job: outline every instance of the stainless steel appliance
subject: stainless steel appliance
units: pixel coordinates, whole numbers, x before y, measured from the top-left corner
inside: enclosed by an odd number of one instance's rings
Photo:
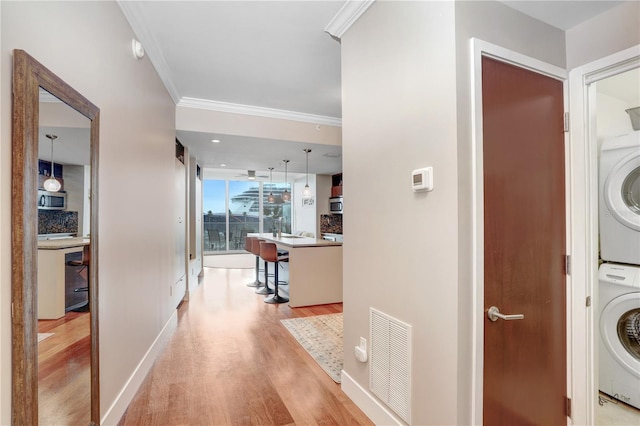
[[[331,197],[329,200],[329,209],[330,213],[335,214],[342,214],[343,212],[343,197],[341,196],[339,197]]]
[[[38,190],[38,199],[37,203],[38,209],[53,210],[65,210],[67,202],[67,196],[66,192],[51,192],[43,190]]]
[[[328,233],[324,233],[321,237],[325,240],[339,242],[343,242],[343,236],[342,234]]]

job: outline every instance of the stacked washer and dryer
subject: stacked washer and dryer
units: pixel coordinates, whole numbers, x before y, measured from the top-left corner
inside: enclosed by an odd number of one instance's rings
[[[599,389],[610,396],[640,409],[640,130],[629,134],[604,141],[600,153],[599,211],[600,256],[604,263],[599,268]]]

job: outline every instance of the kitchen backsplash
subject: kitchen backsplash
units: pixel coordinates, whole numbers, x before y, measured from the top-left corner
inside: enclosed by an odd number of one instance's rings
[[[324,214],[320,216],[320,229],[321,233],[332,233],[341,234],[343,233],[342,224],[342,215],[338,214]]]
[[[69,233],[77,234],[78,230],[78,212],[72,211],[48,210],[38,210],[38,234]]]

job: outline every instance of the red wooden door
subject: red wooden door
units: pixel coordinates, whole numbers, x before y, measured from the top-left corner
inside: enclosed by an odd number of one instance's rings
[[[567,420],[566,387],[565,203],[564,141],[563,124],[563,82],[528,70],[485,57],[482,62],[484,196],[484,366],[483,413],[485,425],[565,425]],[[503,314],[524,314],[524,319],[489,319],[487,313],[493,305]]]

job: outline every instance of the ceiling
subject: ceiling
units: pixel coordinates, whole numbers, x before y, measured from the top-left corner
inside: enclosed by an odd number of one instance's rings
[[[131,1],[120,0],[119,4],[176,104],[184,100],[195,99],[311,114],[336,120],[341,118],[340,43],[323,31],[345,2],[341,1]],[[219,168],[221,163],[238,170],[249,169],[268,174],[268,167],[282,168],[281,160],[290,159],[293,170],[299,171],[304,157],[303,148],[313,148],[309,158],[309,172],[330,174],[341,170],[340,148],[229,135],[217,135],[177,130],[177,136],[198,158],[202,167]],[[618,1],[501,1],[506,5],[561,29],[566,30],[622,2]],[[210,142],[215,138],[222,140],[218,145]]]

